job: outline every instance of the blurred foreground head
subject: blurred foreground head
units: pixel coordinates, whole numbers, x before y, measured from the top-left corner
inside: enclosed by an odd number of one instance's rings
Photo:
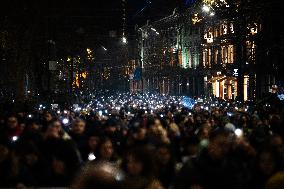
[[[97,163],[90,163],[85,166],[75,179],[73,185],[72,183],[71,189],[121,189],[122,187],[123,175],[119,169],[111,164],[106,162],[99,162]]]

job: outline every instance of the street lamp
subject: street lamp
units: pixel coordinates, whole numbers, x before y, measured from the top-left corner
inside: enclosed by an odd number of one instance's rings
[[[122,41],[125,45],[127,42],[127,40],[125,36],[122,37]]]
[[[86,49],[86,50],[89,55],[92,53],[92,50],[89,48]]]
[[[104,51],[105,51],[109,50],[103,46],[102,47]]]
[[[160,34],[156,29],[152,27],[151,30],[154,31],[158,36]]]
[[[155,28],[151,28],[152,31],[157,32],[157,30]]]
[[[210,11],[210,7],[207,5],[203,5],[202,10],[207,13]]]
[[[208,13],[209,13],[209,17],[210,15],[211,17],[215,15],[214,8],[209,5],[204,4],[202,8],[203,12]]]

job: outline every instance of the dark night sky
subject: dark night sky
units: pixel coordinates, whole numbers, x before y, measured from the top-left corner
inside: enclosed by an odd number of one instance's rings
[[[43,15],[45,16],[56,17],[60,20],[61,19],[69,18],[74,19],[74,24],[77,24],[76,19],[81,21],[82,25],[86,20],[86,23],[89,23],[88,19],[93,19],[92,23],[100,27],[111,29],[118,29],[122,25],[121,20],[122,15],[121,4],[121,0],[6,0],[1,2],[1,6],[3,10],[1,14],[19,16],[25,12],[29,12],[31,16]],[[171,13],[174,8],[178,6],[179,2],[183,2],[183,0],[127,0],[127,14],[128,18],[127,23],[131,28],[135,23],[141,24],[145,23],[147,19],[155,20]]]
[[[0,13],[8,19],[12,25],[26,25],[30,27],[36,23],[39,31],[38,34],[45,38],[54,40],[61,45],[56,47],[63,49],[76,44],[72,44],[75,40],[82,42],[86,46],[100,42],[105,44],[104,39],[107,38],[110,30],[116,30],[120,36],[121,35],[122,27],[122,15],[123,13],[121,0],[1,0]],[[132,35],[133,33],[135,24],[141,25],[145,24],[148,19],[152,20],[156,20],[168,15],[171,14],[175,7],[181,4],[184,0],[127,0],[127,35]]]

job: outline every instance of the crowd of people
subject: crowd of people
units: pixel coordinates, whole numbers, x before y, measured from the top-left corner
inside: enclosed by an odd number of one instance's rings
[[[33,187],[70,187],[75,189],[108,188],[116,189],[120,188],[139,189],[219,189],[284,189],[284,140],[283,109],[274,109],[272,104],[266,104],[257,107],[252,103],[245,103],[212,99],[203,100],[198,98],[193,101],[181,97],[147,94],[117,94],[106,96],[97,96],[88,104],[61,110],[57,107],[52,110],[48,110],[42,105],[32,112],[12,112],[0,114],[0,187],[14,187],[18,186]]]

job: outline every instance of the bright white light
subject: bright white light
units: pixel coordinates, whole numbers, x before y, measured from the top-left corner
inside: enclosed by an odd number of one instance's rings
[[[206,108],[204,109],[208,111],[210,109],[208,107],[204,107]]]
[[[64,110],[64,114],[67,114],[68,113],[67,110]]]
[[[88,156],[88,160],[91,161],[95,160],[96,158],[96,156],[92,153],[91,152]]]
[[[189,86],[189,83],[187,83],[187,86]]]
[[[127,42],[127,40],[125,36],[122,37],[122,41],[125,45]]]
[[[76,111],[81,111],[81,109],[83,108],[80,107],[76,108]]]
[[[214,16],[215,14],[216,13],[212,12],[211,11],[210,16]]]
[[[13,136],[12,138],[12,142],[13,140],[14,142],[18,140],[18,136]]]
[[[151,28],[152,31],[157,32],[157,30],[155,28]]]
[[[165,117],[163,116],[165,115],[160,115],[161,118]]]
[[[61,113],[59,109],[57,112],[57,114],[60,114]]]
[[[39,105],[40,109],[43,105],[41,104]]]
[[[104,51],[107,51],[107,47],[106,49],[103,45],[102,47]]]
[[[63,124],[66,125],[69,123],[69,119],[68,118],[64,118],[62,121]]]
[[[124,179],[124,177],[121,173],[117,173],[119,174],[116,174],[115,179],[118,181],[120,181]]]
[[[32,118],[32,115],[30,114],[29,113],[28,118]]]
[[[102,116],[102,111],[99,111],[99,116]]]
[[[210,7],[206,5],[203,5],[202,10],[205,12],[209,12],[210,11]]]
[[[241,129],[237,129],[235,130],[235,134],[237,137],[241,137],[243,135],[243,131]]]

